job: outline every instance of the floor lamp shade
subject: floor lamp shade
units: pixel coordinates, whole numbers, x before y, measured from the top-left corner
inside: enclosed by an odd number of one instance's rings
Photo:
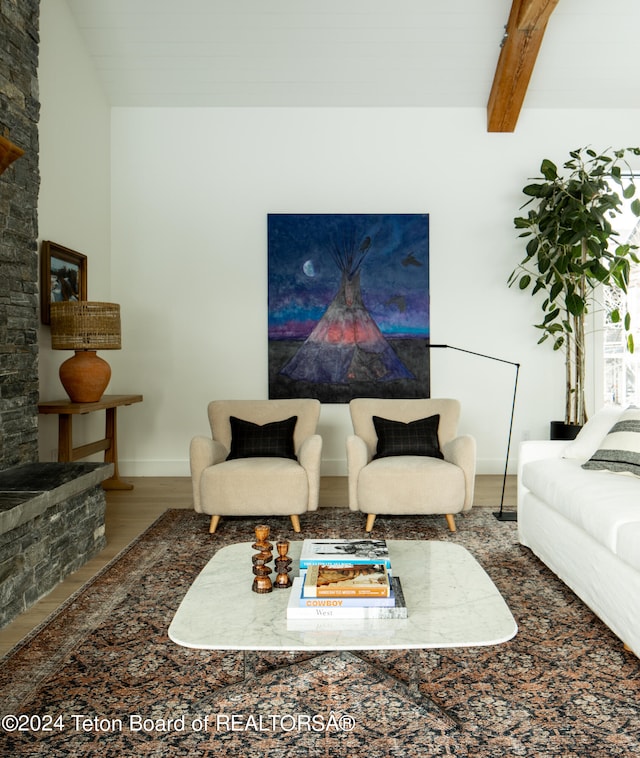
[[[111,369],[108,363],[97,355],[96,350],[121,349],[120,305],[111,303],[82,301],[51,302],[51,349],[62,350],[74,350],[75,354],[61,365],[59,373],[61,381],[72,402],[85,403],[99,401],[110,380]]]

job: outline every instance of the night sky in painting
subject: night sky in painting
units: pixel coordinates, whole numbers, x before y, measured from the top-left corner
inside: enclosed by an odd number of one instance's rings
[[[371,246],[361,268],[361,283],[364,302],[384,335],[428,338],[429,331],[428,277],[429,231],[428,214],[334,214],[269,214],[269,339],[306,338],[320,318],[338,290],[342,274],[330,254],[330,240],[354,229],[357,240],[371,237]]]
[[[269,298],[269,367],[270,397],[313,396],[325,402],[346,402],[354,396],[407,397],[428,397],[428,351],[424,348],[429,335],[429,214],[270,214],[268,218]],[[350,319],[356,319],[357,331],[364,332],[365,318],[371,317],[383,335],[374,348],[360,342],[353,360],[353,340],[339,340],[333,351],[328,350],[329,338],[318,338],[318,329],[324,332],[328,307],[344,287],[343,274],[350,264],[354,260],[358,275],[356,287],[365,311],[340,307],[336,317],[346,336]],[[402,381],[388,369],[390,361],[381,359],[381,344],[386,340],[407,370]],[[307,363],[295,371],[287,369],[306,340],[297,360]],[[326,364],[326,370],[313,369],[308,363]],[[327,332],[332,335],[337,329],[337,322]],[[330,376],[323,385],[320,376]],[[338,365],[349,367],[343,372]]]

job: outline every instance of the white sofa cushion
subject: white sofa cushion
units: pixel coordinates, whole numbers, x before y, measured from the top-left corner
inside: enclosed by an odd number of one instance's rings
[[[575,439],[567,444],[563,452],[563,457],[577,460],[586,461],[593,455],[623,412],[625,408],[619,405],[607,405],[602,408],[591,417],[579,432]]]
[[[580,461],[561,458],[533,461],[523,466],[522,473],[523,485],[534,494],[617,555],[619,535],[624,525],[640,523],[640,482],[637,478],[614,475],[609,472],[583,470]],[[632,540],[631,536],[625,539],[625,545]]]

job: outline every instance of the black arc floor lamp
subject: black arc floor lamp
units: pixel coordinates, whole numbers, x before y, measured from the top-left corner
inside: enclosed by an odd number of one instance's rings
[[[518,379],[520,364],[493,356],[446,344],[435,344],[427,343],[427,349],[449,349],[508,364],[515,367],[515,378],[507,445],[501,497],[499,511],[494,512],[494,516],[500,521],[517,521],[517,511],[504,511],[504,501],[509,459],[513,425]]]

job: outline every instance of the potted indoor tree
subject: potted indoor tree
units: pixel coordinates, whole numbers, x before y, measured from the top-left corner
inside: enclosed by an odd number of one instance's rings
[[[525,257],[510,275],[509,283],[540,298],[543,319],[534,326],[542,332],[539,343],[549,340],[554,350],[564,350],[566,360],[566,403],[564,425],[574,431],[555,434],[552,427],[552,436],[572,437],[587,420],[585,401],[585,321],[590,309],[595,303],[598,287],[615,285],[626,294],[631,264],[638,263],[637,246],[627,242],[619,244],[615,221],[626,201],[634,214],[640,217],[640,199],[634,199],[636,189],[632,172],[627,160],[627,155],[640,156],[640,148],[609,149],[599,153],[587,147],[571,151],[561,173],[552,161],[544,159],[540,167],[542,177],[522,189],[528,199],[520,210],[529,207],[527,215],[514,218],[516,228],[522,230],[520,236],[527,239]],[[634,348],[629,314],[615,309],[606,313],[611,322],[624,324],[627,349],[632,352]]]

